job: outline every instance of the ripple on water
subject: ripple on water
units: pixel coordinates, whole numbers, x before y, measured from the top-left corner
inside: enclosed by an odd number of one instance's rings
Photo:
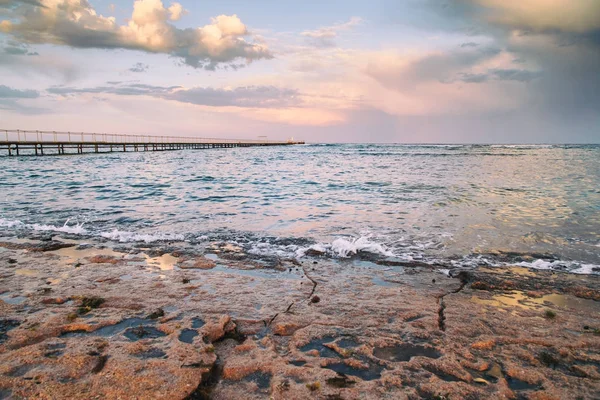
[[[572,260],[585,266],[580,272],[599,273],[592,268],[600,265],[600,254],[597,249],[600,218],[594,205],[600,204],[600,175],[596,174],[600,157],[600,146],[527,147],[388,145],[353,145],[344,145],[238,149],[234,151],[176,152],[101,155],[94,157],[54,157],[45,159],[43,168],[35,159],[19,160],[19,169],[9,157],[0,157],[1,184],[10,188],[0,199],[0,229],[14,237],[15,231],[48,229],[100,237],[123,242],[173,240],[177,237],[164,232],[178,232],[177,239],[218,232],[233,239],[241,232],[267,234],[271,236],[313,238],[315,242],[329,243],[346,232],[358,237],[365,233],[397,254],[426,255],[443,259],[448,255],[469,256],[471,249],[483,246],[491,251],[510,247],[518,251],[552,251],[565,260]],[[81,217],[83,229],[62,226],[72,217]],[[294,257],[295,249],[286,256]]]

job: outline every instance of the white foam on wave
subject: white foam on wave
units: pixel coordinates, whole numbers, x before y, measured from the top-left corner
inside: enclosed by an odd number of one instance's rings
[[[72,225],[68,225],[68,219],[62,227],[58,227],[54,225],[45,225],[35,224],[31,225],[31,229],[38,231],[50,231],[66,233],[80,235],[84,235],[89,232],[83,227],[84,223]]]
[[[384,248],[381,244],[372,242],[365,237],[361,237],[350,241],[342,238],[338,238],[331,243],[331,251],[332,251],[339,256],[345,258],[359,253],[360,252],[365,252],[393,257],[394,253]]]
[[[301,248],[296,251],[297,258],[303,257],[311,250],[318,253],[328,254],[340,258],[348,258],[359,253],[364,252],[381,255],[389,257],[395,257],[395,254],[386,248],[381,244],[371,241],[366,237],[362,236],[358,238],[350,239],[338,238],[329,244],[323,243],[318,243],[306,248]]]
[[[474,269],[482,266],[498,268],[502,268],[518,266],[531,269],[557,271],[576,274],[600,274],[600,265],[584,263],[585,262],[557,260],[551,260],[537,259],[532,261],[512,262],[500,261],[479,255],[475,257],[469,256],[456,260],[450,260],[450,264],[452,268],[470,268]],[[442,259],[430,260],[433,264],[444,264],[446,260]],[[440,272],[445,273],[446,269],[439,269]]]
[[[292,258],[296,255],[298,250],[298,246],[294,245],[284,245],[286,246],[276,245],[264,242],[260,242],[252,245],[247,251],[248,254],[259,256],[276,256],[280,258]]]
[[[69,224],[71,219],[67,219],[63,226],[50,225],[42,224],[26,224],[21,221],[17,220],[12,220],[0,219],[0,227],[13,228],[30,229],[36,231],[50,231],[66,233],[73,234],[88,234],[87,230],[83,227],[84,223]]]
[[[185,239],[184,235],[180,234],[159,232],[150,234],[151,233],[141,233],[125,231],[120,231],[115,228],[112,232],[100,232],[100,236],[107,239],[124,243],[131,242],[140,242],[151,243],[159,241],[184,241]]]
[[[540,270],[556,270],[563,271],[571,273],[580,274],[590,274],[595,273],[594,269],[600,270],[600,266],[592,264],[584,264],[576,262],[570,261],[550,261],[540,259],[530,262],[521,262],[513,265],[524,267],[528,268]]]
[[[167,233],[141,233],[126,231],[120,231],[116,229],[110,232],[92,232],[85,228],[84,223],[71,223],[71,219],[68,219],[62,226],[58,226],[49,224],[27,224],[17,220],[9,220],[0,218],[0,228],[25,229],[36,231],[47,231],[64,233],[78,235],[86,235],[99,236],[111,240],[118,241],[123,243],[128,242],[143,242],[150,243],[160,241],[183,241],[185,238],[183,234]]]
[[[490,145],[490,147],[495,148],[521,149],[542,149],[553,148],[554,146],[555,145],[545,144],[500,144],[496,145]]]
[[[22,222],[18,220],[9,220],[1,218],[0,219],[0,227],[12,228],[17,227],[23,227],[25,224]]]

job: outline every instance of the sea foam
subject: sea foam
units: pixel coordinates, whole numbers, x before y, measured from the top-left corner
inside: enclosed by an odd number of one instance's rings
[[[600,266],[592,264],[584,264],[576,262],[570,261],[548,261],[540,259],[530,262],[521,262],[514,265],[523,267],[540,270],[556,270],[563,271],[571,273],[580,274],[591,274],[600,270]]]
[[[110,232],[101,232],[100,236],[107,239],[124,243],[129,242],[140,242],[151,243],[159,241],[185,241],[185,236],[181,234],[156,232],[158,233],[141,233],[125,231],[115,229]]]
[[[83,227],[84,223],[77,223],[69,225],[70,219],[67,219],[63,226],[59,226],[48,224],[26,224],[21,221],[17,220],[12,220],[0,219],[0,227],[13,228],[28,229],[36,231],[50,231],[66,233],[80,235],[84,235],[89,232]]]
[[[299,258],[304,256],[310,251],[326,254],[336,257],[343,258],[348,258],[363,252],[380,255],[388,257],[393,257],[396,255],[381,244],[370,241],[368,237],[361,236],[361,237],[352,239],[338,238],[329,244],[325,243],[318,243],[306,248],[297,249],[296,256]]]

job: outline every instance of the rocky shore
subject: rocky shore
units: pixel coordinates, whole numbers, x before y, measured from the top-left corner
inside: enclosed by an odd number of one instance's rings
[[[451,271],[448,277],[431,265],[393,260],[329,260],[314,254],[302,259],[260,261],[246,258],[237,247],[218,242],[200,253],[177,243],[115,247],[105,243],[46,237],[35,239],[0,239],[0,398],[75,399],[600,399],[600,278],[593,275],[578,275],[513,268],[483,268]]]

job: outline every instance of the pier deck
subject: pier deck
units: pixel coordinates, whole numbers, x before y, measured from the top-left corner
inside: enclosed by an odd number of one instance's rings
[[[18,130],[8,130],[0,129],[0,156],[21,156],[66,155],[123,152],[154,151],[168,151],[190,149],[228,148],[239,147],[270,146],[281,146],[303,144],[305,142],[292,140],[284,141],[231,139],[141,135],[130,135],[98,133]]]

